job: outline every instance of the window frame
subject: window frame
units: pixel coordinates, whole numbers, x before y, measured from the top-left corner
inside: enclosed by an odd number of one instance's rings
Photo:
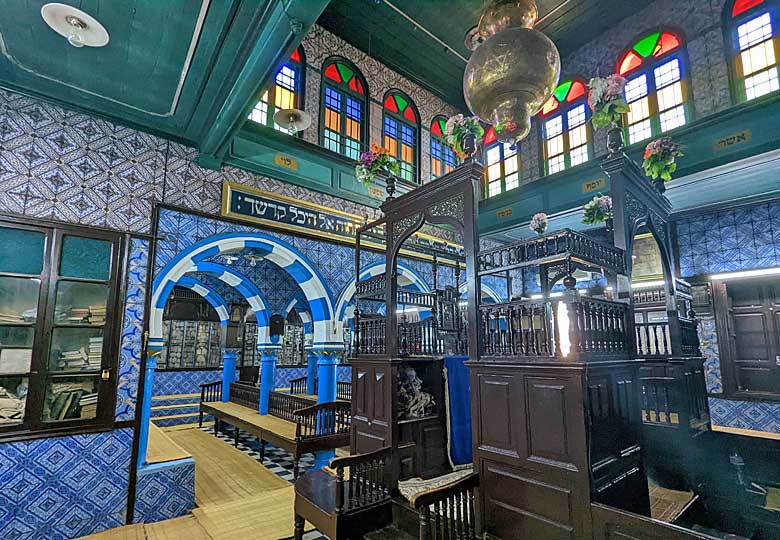
[[[362,118],[360,122],[360,137],[358,155],[355,160],[359,159],[359,154],[368,148],[368,133],[370,105],[369,89],[363,74],[351,61],[339,56],[331,56],[322,63],[321,75],[318,136],[318,142],[321,147],[349,159],[353,158],[346,153],[346,131],[347,119],[346,96],[362,103]],[[340,112],[339,151],[329,148],[325,143],[326,87],[330,87],[341,95],[344,102]],[[336,83],[325,76],[325,71],[331,64],[341,63],[347,66],[362,85],[365,93],[361,94],[347,87],[347,83]]]
[[[270,87],[260,92],[260,96],[255,105],[250,113],[248,120],[258,125],[270,128],[289,135],[287,130],[277,128],[273,118],[272,110],[275,109],[275,101],[277,85],[276,78],[285,66],[292,69],[295,73],[294,107],[300,110],[304,110],[305,94],[305,76],[306,62],[305,53],[303,47],[299,46],[296,50],[300,58],[300,62],[294,62],[291,57],[284,61],[275,72]],[[266,118],[264,123],[252,119],[251,117],[258,105],[263,101],[262,97],[267,91],[269,100],[266,103]],[[298,132],[291,136],[302,138],[302,132]]]
[[[506,162],[508,158],[505,155],[505,143],[497,140],[484,144],[484,141],[488,139],[493,128],[489,127],[483,140],[483,160],[485,172],[483,178],[483,196],[485,200],[496,198],[520,188],[522,185],[522,167],[521,148],[518,142],[514,156],[517,161],[518,186],[508,189],[506,187]],[[489,150],[497,146],[499,149],[500,158],[498,162],[500,173],[499,179],[493,182],[500,181],[500,192],[491,196],[489,193],[489,184],[491,183],[488,179],[489,167],[494,164],[489,163],[487,158]]]
[[[398,133],[395,139],[397,143],[396,148],[396,152],[390,154],[401,164],[406,163],[401,158],[401,125],[405,126],[414,130],[412,154],[413,162],[413,176],[412,180],[404,178],[399,174],[397,178],[401,181],[416,185],[422,185],[421,177],[420,150],[421,131],[420,116],[415,104],[408,95],[399,90],[392,89],[385,93],[382,102],[382,122],[381,127],[382,141],[382,145],[389,150],[386,140],[388,136],[385,132],[386,118],[390,118],[398,123]],[[407,107],[411,109],[416,118],[416,122],[414,125],[400,113],[396,113],[387,109],[385,103],[388,98],[397,95],[407,101]]]
[[[446,123],[447,118],[443,115],[436,115],[431,121],[429,157],[430,159],[430,182],[447,174],[458,167],[458,157],[453,149],[445,140],[444,129],[441,136],[434,134],[433,129],[434,124],[442,120]],[[433,146],[435,142],[441,145],[442,151],[442,159],[434,159]],[[441,162],[443,174],[434,177],[434,161]],[[446,170],[448,165],[446,160],[447,156],[447,152],[451,152],[453,159],[450,171]]]
[[[628,119],[628,113],[623,114],[623,129],[625,138],[629,146],[636,144],[640,145],[688,126],[695,120],[695,113],[690,78],[691,70],[687,50],[687,40],[683,32],[677,28],[665,26],[645,30],[630,40],[630,45],[623,50],[617,59],[615,73],[619,74],[622,61],[637,43],[655,33],[670,33],[679,39],[680,44],[677,48],[658,57],[652,57],[644,58],[641,65],[624,75],[628,83],[642,75],[647,76],[647,92],[650,127],[650,136],[635,142],[630,142],[630,137]],[[676,58],[679,63],[682,104],[685,115],[685,123],[681,125],[663,132],[661,126],[658,98],[658,90],[654,70]],[[661,89],[672,85],[672,83]]]
[[[740,56],[742,52],[739,47],[738,27],[747,22],[759,16],[764,12],[769,13],[773,31],[772,39],[775,58],[775,67],[780,78],[780,38],[777,33],[780,28],[780,0],[766,0],[734,17],[730,16],[737,0],[733,0],[725,4],[723,15],[723,29],[726,46],[731,98],[733,105],[755,102],[777,94],[780,90],[776,90],[749,100],[748,99]],[[762,70],[766,71],[771,68]]]
[[[590,120],[592,112],[588,104],[587,81],[581,77],[571,77],[563,81],[579,82],[585,86],[585,94],[571,102],[560,102],[559,107],[544,116],[539,112],[539,133],[542,149],[542,155],[541,172],[543,176],[549,176],[565,172],[572,168],[586,164],[594,158],[593,130]],[[585,122],[586,144],[575,148],[587,147],[588,159],[576,165],[571,165],[570,131],[568,113],[573,110],[583,105],[585,109]],[[546,132],[546,123],[558,115],[562,117],[563,153],[558,155],[564,155],[564,167],[559,171],[549,173],[549,161]]]
[[[127,275],[126,267],[129,245],[128,236],[123,233],[69,224],[54,224],[37,220],[29,220],[24,225],[12,217],[0,215],[0,227],[42,233],[44,237],[43,263],[40,275],[2,272],[0,276],[40,279],[37,313],[44,313],[31,326],[35,330],[30,368],[26,374],[0,375],[0,379],[5,377],[20,376],[28,378],[28,392],[26,399],[24,416],[20,424],[0,426],[0,442],[111,430],[114,426],[117,383],[119,367],[120,339],[124,318],[124,297]],[[55,322],[54,315],[59,281],[105,284],[108,289],[105,321],[102,327],[102,353],[100,369],[75,371],[51,370],[49,366],[54,329],[58,327],[80,327]],[[94,418],[47,421],[43,419],[47,381],[51,378],[71,379],[83,375],[97,377],[97,410]],[[64,236],[72,236],[109,242],[111,246],[111,268],[107,280],[62,276],[58,275]],[[107,379],[102,378],[107,371]]]

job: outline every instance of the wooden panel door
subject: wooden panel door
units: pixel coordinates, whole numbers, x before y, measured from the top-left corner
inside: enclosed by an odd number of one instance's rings
[[[730,307],[729,326],[732,367],[736,390],[743,392],[770,393],[780,393],[780,318],[777,313],[780,308],[780,284],[749,281],[731,283],[727,285]]]

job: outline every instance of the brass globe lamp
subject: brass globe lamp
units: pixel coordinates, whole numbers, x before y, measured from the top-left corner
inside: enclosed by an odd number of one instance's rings
[[[538,17],[538,11],[534,0],[489,0],[478,25],[478,34],[482,41],[473,52],[465,70],[463,86],[466,103],[474,114],[493,124],[499,140],[515,144],[529,134],[531,117],[538,113],[557,86],[560,74],[560,56],[554,43],[542,33],[532,28]]]

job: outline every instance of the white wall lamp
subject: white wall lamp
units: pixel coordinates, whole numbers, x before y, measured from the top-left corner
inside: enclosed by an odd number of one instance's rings
[[[729,280],[759,277],[778,275],[780,275],[780,267],[773,267],[775,268],[770,268],[731,272],[711,274],[709,279],[722,281]]]
[[[70,5],[59,3],[48,3],[41,7],[41,15],[45,23],[56,32],[65,38],[72,47],[80,48],[85,46],[92,47],[103,47],[109,43],[109,34],[99,21],[88,14]]]

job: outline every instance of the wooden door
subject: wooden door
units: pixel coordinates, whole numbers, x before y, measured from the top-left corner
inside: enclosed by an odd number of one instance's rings
[[[773,283],[750,281],[727,283],[729,306],[729,324],[731,367],[735,383],[735,390],[742,392],[767,393],[780,393],[780,318],[777,313],[780,308],[780,283]]]
[[[352,364],[352,382],[353,386],[352,407],[352,453],[363,453],[372,452],[390,444],[391,393],[391,378],[392,369],[389,363],[360,362],[353,359]]]

